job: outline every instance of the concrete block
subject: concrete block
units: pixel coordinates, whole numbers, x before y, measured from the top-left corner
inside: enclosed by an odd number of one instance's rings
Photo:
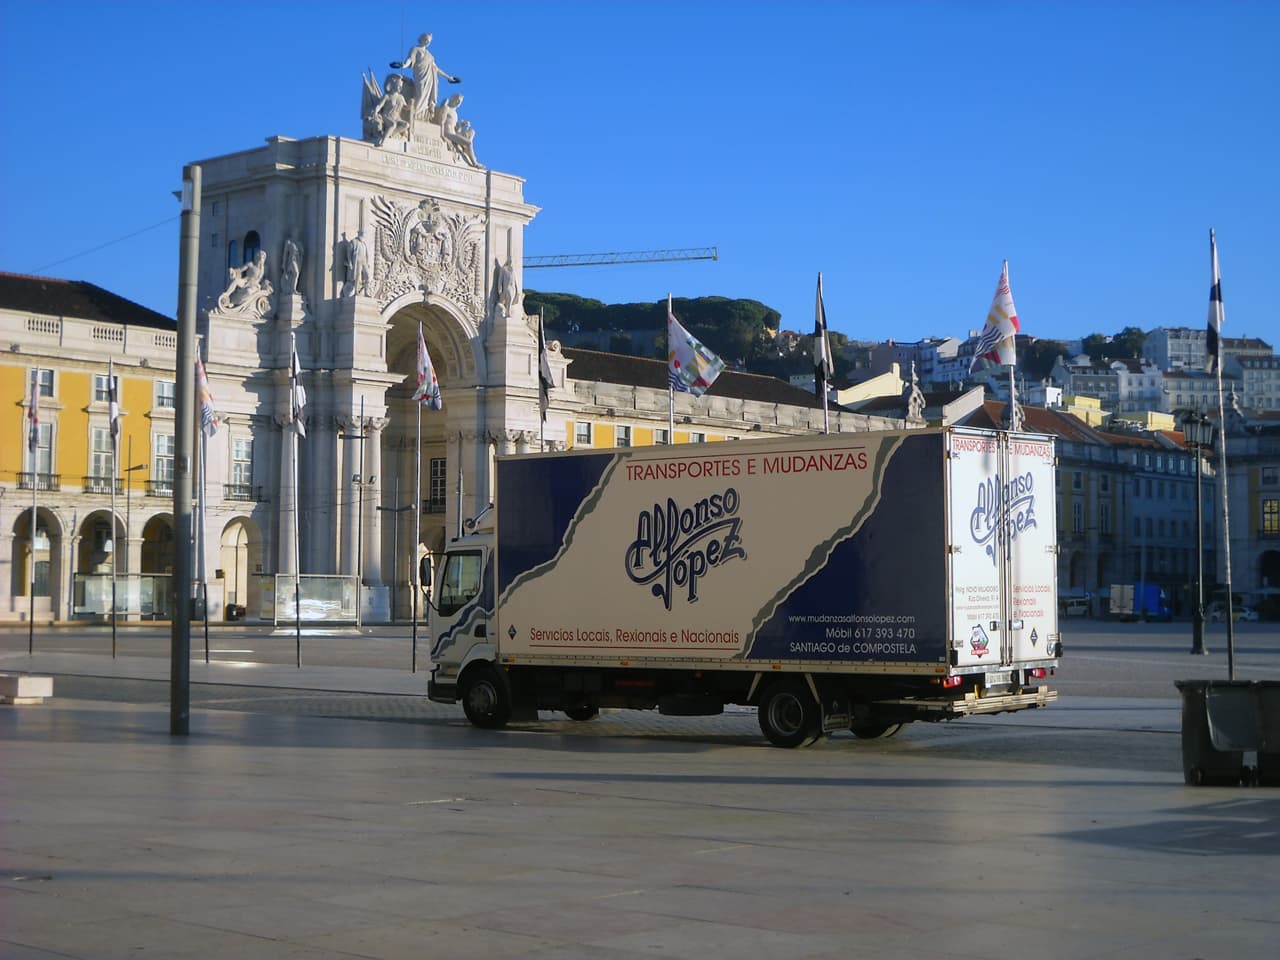
[[[0,675],[0,703],[15,705],[38,704],[53,695],[53,684],[52,677],[21,675],[6,675]]]

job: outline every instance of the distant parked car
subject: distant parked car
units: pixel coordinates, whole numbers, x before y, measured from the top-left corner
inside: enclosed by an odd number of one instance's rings
[[[1090,601],[1086,598],[1068,598],[1062,601],[1062,614],[1067,617],[1078,616],[1088,616],[1090,612]]]
[[[1244,606],[1233,607],[1232,618],[1234,622],[1255,622],[1259,619],[1257,611],[1250,607]],[[1226,609],[1224,604],[1216,602],[1210,605],[1207,615],[1210,622],[1218,623],[1225,620]]]

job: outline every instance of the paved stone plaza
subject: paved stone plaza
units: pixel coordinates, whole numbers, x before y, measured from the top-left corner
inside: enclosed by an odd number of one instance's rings
[[[691,719],[615,712],[586,725],[554,720],[493,733],[471,729],[455,708],[380,710],[369,703],[415,703],[425,675],[380,668],[195,663],[190,736],[169,736],[164,658],[25,652],[25,637],[5,636],[0,667],[11,672],[23,663],[56,674],[55,699],[40,706],[0,709],[4,775],[0,782],[0,956],[7,958],[219,957],[256,958],[449,957],[607,958],[740,956],[785,958],[1273,957],[1279,921],[1280,790],[1183,786],[1174,692],[1152,697],[1073,695],[1039,713],[909,728],[892,741],[864,742],[842,735],[797,752],[767,747],[750,712]],[[1242,637],[1250,670],[1275,660],[1267,633]],[[1172,651],[1120,649],[1113,659],[1180,665]],[[92,683],[128,684],[130,702],[99,697]],[[311,703],[332,717],[303,716]]]

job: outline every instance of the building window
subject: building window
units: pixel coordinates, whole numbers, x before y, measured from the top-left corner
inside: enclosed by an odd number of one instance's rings
[[[706,437],[705,433],[699,432],[691,432],[689,443],[706,443]]]
[[[154,450],[151,471],[151,479],[153,492],[172,491],[174,471],[174,456],[175,448],[173,435],[157,434],[153,438]]]
[[[95,402],[104,403],[108,403],[110,399],[110,391],[109,376],[106,374],[94,374],[94,394],[93,398]],[[113,376],[114,380],[118,397],[119,380],[119,376]]]
[[[1280,499],[1265,499],[1262,504],[1262,533],[1266,536],[1275,536],[1280,535]]]
[[[574,441],[575,446],[581,446],[590,447],[592,444],[592,425],[588,422],[576,422]]]
[[[91,428],[91,451],[90,466],[91,476],[85,479],[86,492],[101,493],[110,493],[110,484],[114,468],[112,439],[109,428]]]
[[[44,478],[49,478],[53,472],[52,455],[53,451],[52,432],[52,423],[42,423],[37,426],[37,445],[34,464],[28,463],[29,468],[33,468],[32,472]],[[40,481],[40,489],[49,489],[49,480]]]
[[[1079,471],[1072,471],[1072,489],[1078,491],[1083,489],[1083,474]]]
[[[1101,535],[1109,535],[1112,533],[1111,522],[1111,504],[1103,502],[1099,504],[1099,523]]]
[[[45,397],[52,398],[54,394],[54,371],[51,369],[38,368],[34,371],[37,384],[37,391],[40,397]]]
[[[1109,475],[1103,473],[1099,478],[1099,486],[1100,492],[1105,494],[1110,492],[1110,488]]]
[[[445,505],[447,488],[446,479],[446,458],[430,458],[429,469],[428,499],[424,507],[424,513],[445,513]]]
[[[615,425],[615,447],[630,447],[632,437],[630,425]]]
[[[242,266],[242,262],[239,258],[239,241],[231,240],[227,247],[227,267],[229,268]]]
[[[1280,468],[1273,466],[1263,466],[1261,469],[1261,484],[1268,486],[1274,486],[1280,484]]]
[[[669,444],[669,432],[667,428],[658,428],[653,431],[654,445],[665,445]]]
[[[175,408],[175,392],[176,386],[174,381],[158,380],[155,384],[155,407],[158,409],[165,409],[170,410]]]
[[[1073,533],[1084,533],[1084,517],[1083,504],[1079,501],[1073,502],[1072,513],[1072,529]]]
[[[261,245],[259,234],[255,231],[250,231],[244,236],[243,247],[243,263],[248,263],[255,259],[259,252]]]
[[[251,501],[255,499],[253,488],[253,460],[252,456],[253,442],[251,437],[232,437],[231,481],[226,491],[227,499]]]

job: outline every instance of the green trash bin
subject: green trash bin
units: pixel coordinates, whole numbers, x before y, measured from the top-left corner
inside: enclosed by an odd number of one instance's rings
[[[1243,750],[1254,749],[1257,728],[1255,699],[1250,682],[1244,681],[1181,680],[1175,682],[1182,696],[1182,725],[1181,736],[1184,779],[1188,785],[1237,785],[1249,778],[1250,771],[1243,765]]]
[[[1260,786],[1280,786],[1280,681],[1255,681],[1260,739],[1257,749],[1257,781]]]

